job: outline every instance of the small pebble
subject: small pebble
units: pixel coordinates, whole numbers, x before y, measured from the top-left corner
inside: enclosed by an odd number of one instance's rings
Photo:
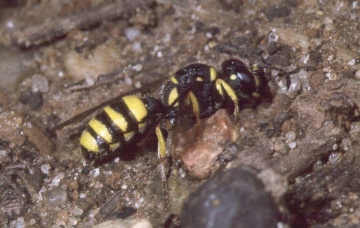
[[[141,86],[141,82],[139,81],[138,80],[135,84],[135,88],[140,88]]]
[[[36,219],[32,219],[34,218],[30,219],[29,223],[32,227],[33,226],[36,224]]]
[[[42,173],[47,174],[48,174],[51,167],[50,164],[43,164],[42,163],[41,168]]]
[[[332,147],[332,149],[335,150],[333,151],[338,150],[339,145],[338,144],[334,144]]]
[[[18,217],[20,218],[16,218],[18,219],[14,221],[14,226],[13,226],[15,228],[25,228],[26,226],[25,222],[23,217]],[[11,228],[12,226],[10,225]]]
[[[77,225],[78,224],[78,220],[76,218],[72,217],[70,217],[69,220],[68,224],[73,227]]]
[[[351,141],[349,139],[345,138],[343,139],[342,140],[341,145],[343,150],[345,151],[349,150],[349,146],[351,145]]]
[[[357,1],[353,1],[351,5],[351,9],[356,9],[358,6],[359,2]]]
[[[291,131],[290,131],[286,133],[286,140],[287,142],[291,142],[295,140],[296,136],[295,132]]]
[[[32,77],[33,84],[32,82],[32,92],[35,93],[39,91],[39,92],[44,93],[48,92],[49,87],[48,80],[42,76],[38,74],[37,74]]]
[[[352,122],[350,126],[350,132],[353,133],[359,133],[360,131],[360,122]]]
[[[315,171],[320,170],[323,166],[322,162],[319,160],[318,161],[314,163],[313,167],[313,171]]]
[[[357,60],[353,59],[349,61],[348,64],[348,65],[353,66],[351,65],[355,65],[356,61]]]
[[[164,57],[163,56],[163,53],[160,51],[157,52],[157,57],[160,58]]]
[[[283,153],[283,154],[288,152],[289,150],[288,145],[282,140],[279,140],[275,141],[275,142],[273,146],[274,151],[277,152]]]
[[[60,187],[56,187],[52,189],[45,192],[45,196],[46,202],[50,207],[57,207],[62,205],[66,203],[67,199],[67,192],[63,189]]]
[[[83,214],[84,211],[82,211],[84,210],[78,207],[76,205],[71,212],[73,215],[78,216],[82,214]]]
[[[136,52],[140,53],[142,50],[141,43],[139,42],[134,42],[134,44],[132,46],[133,50]]]
[[[133,66],[133,68],[134,70],[139,72],[140,71],[141,71],[143,67],[142,64],[137,64]]]
[[[87,86],[91,86],[95,84],[95,83],[94,79],[90,78],[91,77],[86,77],[85,80]]]
[[[94,218],[92,217],[89,217],[85,218],[85,219],[83,223],[84,226],[82,227],[93,227],[97,222],[98,221]]]
[[[268,43],[277,42],[279,38],[279,34],[278,36],[275,32],[270,32],[268,36]]]
[[[69,215],[66,211],[62,210],[58,212],[57,215],[57,219],[65,222],[66,223],[69,219]]]
[[[360,79],[360,70],[358,70],[357,72],[356,70],[355,77],[358,79]]]
[[[295,142],[292,142],[288,143],[289,148],[291,149],[295,149],[297,145],[297,143]]]
[[[89,174],[90,176],[95,178],[96,177],[100,174],[100,169],[98,168],[94,168],[96,169],[91,170]]]
[[[171,39],[171,34],[167,33],[166,33],[163,38],[162,40],[164,43],[168,43]]]
[[[330,80],[337,80],[338,79],[337,74],[333,73],[326,73],[326,77]]]
[[[140,30],[136,28],[129,28],[125,30],[125,36],[126,36],[128,40],[132,41],[137,37],[140,35]]]
[[[340,158],[340,153],[334,152],[332,152],[329,156],[329,162],[333,164],[337,162]]]
[[[128,85],[132,85],[132,79],[128,77],[125,78],[125,83]]]
[[[57,173],[59,174],[53,178],[52,183],[53,186],[58,186],[61,180],[62,179],[64,178],[64,174],[63,172],[59,172],[61,173]]]

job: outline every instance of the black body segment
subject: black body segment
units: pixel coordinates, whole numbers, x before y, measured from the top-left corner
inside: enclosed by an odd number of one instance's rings
[[[194,115],[198,118],[204,118],[209,116],[220,108],[221,100],[217,93],[216,88],[214,83],[218,76],[215,68],[204,64],[197,63],[189,65],[177,71],[164,86],[163,91],[163,101],[166,106],[173,106],[168,116],[173,120],[174,119],[180,116],[189,115]]]

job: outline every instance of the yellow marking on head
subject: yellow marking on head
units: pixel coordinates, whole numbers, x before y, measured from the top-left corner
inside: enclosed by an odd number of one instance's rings
[[[83,131],[81,136],[80,139],[80,144],[85,148],[94,153],[98,153],[100,152],[98,144],[95,138],[86,130],[84,131]]]
[[[108,142],[112,142],[113,140],[113,138],[111,134],[105,125],[101,122],[95,119],[91,119],[93,120],[90,120],[89,125],[94,131],[106,141]]]
[[[168,104],[166,105],[178,106],[178,102],[177,100],[175,104],[174,102],[177,98],[178,100],[178,92],[176,88],[173,88],[170,92],[168,98]]]
[[[143,122],[145,117],[148,115],[148,112],[143,101],[137,96],[126,96],[122,98],[125,104],[133,115],[138,123]]]
[[[178,81],[176,77],[175,76],[171,76],[170,79],[171,82],[177,85],[178,85],[179,82]]]
[[[215,68],[214,67],[210,67],[210,77],[211,81],[215,81],[217,78],[217,73]]]
[[[131,140],[135,133],[132,131],[131,132],[125,133],[124,136],[124,140],[127,141]]]
[[[197,76],[196,81],[201,82],[203,81],[203,78],[199,77],[198,78]]]
[[[124,132],[126,132],[128,127],[128,123],[122,114],[116,111],[109,106],[106,106],[104,109],[104,110],[109,117],[116,126]]]
[[[233,73],[230,77],[231,80],[236,80],[237,78],[238,77],[234,74]]]

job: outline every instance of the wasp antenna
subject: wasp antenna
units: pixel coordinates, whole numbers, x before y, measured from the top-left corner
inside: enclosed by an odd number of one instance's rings
[[[291,74],[289,75],[296,73],[297,73],[302,69],[304,69],[306,71],[314,71],[318,69],[317,67],[311,66],[298,66],[297,68],[287,73]]]

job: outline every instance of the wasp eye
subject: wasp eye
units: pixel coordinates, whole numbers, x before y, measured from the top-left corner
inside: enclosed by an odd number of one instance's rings
[[[239,80],[240,78],[240,80],[248,83],[251,82],[251,76],[248,76],[250,75],[244,72],[237,72],[236,75]]]

